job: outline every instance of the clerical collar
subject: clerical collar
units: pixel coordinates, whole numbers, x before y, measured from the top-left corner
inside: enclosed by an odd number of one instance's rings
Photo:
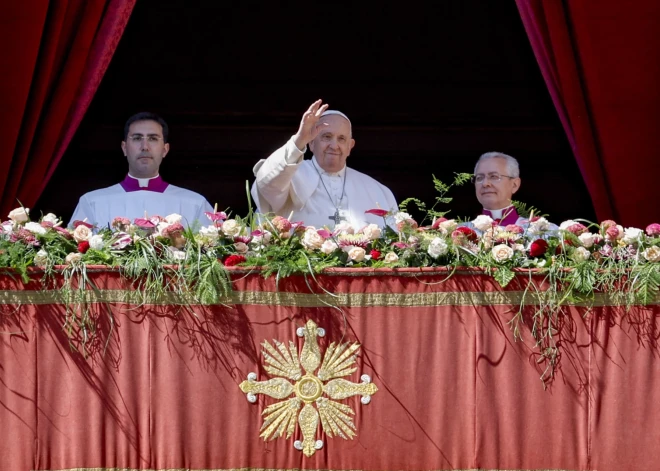
[[[316,156],[313,156],[312,159],[314,165],[317,169],[318,170],[320,175],[326,175],[332,177],[343,177],[343,176],[346,171],[346,167],[344,164],[344,166],[340,171],[336,172],[328,172],[323,169],[318,162]]]
[[[498,210],[493,210],[483,209],[482,214],[491,217],[495,221],[501,226],[505,226],[511,224],[515,224],[519,217],[518,213],[513,205],[510,205],[506,207]]]
[[[128,173],[124,180],[120,184],[126,192],[143,191],[151,191],[161,193],[163,193],[169,185],[168,183],[164,182],[162,178],[158,174],[156,177],[140,179],[133,177]]]

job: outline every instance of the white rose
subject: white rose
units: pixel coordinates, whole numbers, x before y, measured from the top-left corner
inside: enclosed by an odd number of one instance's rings
[[[78,253],[70,253],[66,256],[65,260],[65,264],[74,264],[80,262],[82,258],[82,254]]]
[[[236,250],[239,254],[243,254],[247,253],[249,248],[248,248],[247,244],[246,244],[242,242],[236,242],[234,245],[234,246]]]
[[[336,243],[330,239],[326,239],[321,246],[320,251],[327,255],[328,255],[334,252],[338,247]]]
[[[47,213],[42,219],[42,221],[48,222],[54,225],[55,226],[61,225],[61,221],[55,214],[51,213]]]
[[[347,222],[345,220],[334,226],[334,233],[337,234],[354,234],[355,231],[354,228]]]
[[[572,257],[574,261],[579,262],[585,261],[590,258],[590,253],[586,248],[582,247],[579,247],[573,252]]]
[[[559,229],[564,230],[565,230],[569,227],[575,224],[578,224],[573,220],[566,220],[560,224]]]
[[[454,231],[458,225],[456,221],[454,219],[450,219],[440,223],[438,227],[440,229],[445,233],[450,233]]]
[[[624,230],[623,242],[627,244],[633,244],[639,242],[640,238],[643,234],[643,231],[641,229],[629,227]]]
[[[472,222],[476,229],[483,232],[492,227],[493,223],[494,222],[492,218],[486,215],[478,215]]]
[[[236,220],[232,219],[227,219],[222,225],[221,229],[224,234],[228,236],[233,237],[239,234],[241,230],[241,227]]]
[[[34,258],[34,262],[35,266],[39,267],[43,267],[46,266],[48,259],[48,254],[45,250],[41,249],[37,253]]]
[[[502,262],[511,259],[514,253],[513,249],[505,244],[500,244],[493,247],[491,252],[494,259],[498,262]]]
[[[364,249],[360,247],[350,247],[350,248],[347,253],[351,261],[352,260],[358,262],[364,260],[366,253]]]
[[[165,217],[165,221],[169,224],[171,224],[180,223],[182,220],[182,216],[178,214],[174,213]]]
[[[429,255],[434,258],[437,258],[447,253],[448,247],[447,243],[441,238],[438,237],[433,239],[429,245],[428,250]]]
[[[323,237],[320,236],[317,231],[314,227],[308,227],[305,231],[301,243],[306,249],[311,250],[320,249],[324,241]]]
[[[659,262],[660,260],[660,247],[656,246],[652,246],[644,250],[642,254],[644,258],[648,261],[653,262]]]
[[[104,246],[103,236],[96,234],[98,235],[93,235],[89,240],[90,248],[96,250],[102,250]]]
[[[10,211],[8,217],[13,221],[19,223],[25,222],[29,220],[29,208],[20,207]]]
[[[590,248],[594,245],[595,241],[595,235],[589,232],[586,232],[579,235],[578,238],[582,244],[585,248]]]
[[[390,252],[386,254],[384,258],[384,263],[393,263],[399,260],[399,258],[397,254],[393,252]]]
[[[403,212],[397,212],[394,216],[395,222],[398,226],[398,224],[408,220],[412,220],[413,219],[411,215],[407,213]]]
[[[29,222],[25,223],[24,228],[34,234],[42,234],[40,235],[46,234],[47,230],[38,223],[34,222]]]
[[[382,232],[381,228],[376,224],[369,224],[362,231],[366,237],[370,240],[374,240],[379,238],[381,236]]]
[[[73,236],[77,243],[78,242],[86,241],[90,239],[92,235],[92,230],[86,226],[81,224],[74,229]]]

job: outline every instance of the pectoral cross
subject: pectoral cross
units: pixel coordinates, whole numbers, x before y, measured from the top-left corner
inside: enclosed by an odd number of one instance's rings
[[[340,223],[341,219],[341,217],[338,209],[337,208],[333,216],[329,216],[328,219],[334,221],[335,225]]]

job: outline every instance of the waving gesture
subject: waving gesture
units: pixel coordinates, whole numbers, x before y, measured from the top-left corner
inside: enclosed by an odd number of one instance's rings
[[[322,100],[320,99],[313,103],[303,115],[298,131],[293,137],[294,142],[298,149],[304,149],[308,143],[312,141],[319,133],[323,123],[318,123],[323,112],[327,110],[329,104],[322,104]]]

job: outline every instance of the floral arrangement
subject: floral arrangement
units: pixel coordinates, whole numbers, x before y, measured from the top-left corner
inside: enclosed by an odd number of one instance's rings
[[[36,269],[48,276],[60,266],[67,280],[79,279],[75,284],[70,282],[64,293],[71,304],[80,303],[75,290],[84,288],[87,266],[94,265],[117,267],[126,276],[136,281],[139,290],[150,295],[172,291],[192,296],[197,303],[218,303],[230,293],[231,283],[225,266],[259,267],[264,276],[287,276],[298,273],[316,274],[329,267],[451,267],[478,267],[494,277],[502,287],[507,286],[523,268],[544,276],[548,287],[535,313],[532,332],[545,359],[553,366],[558,349],[553,336],[562,305],[574,301],[588,302],[595,292],[607,292],[622,305],[647,304],[654,300],[660,288],[660,224],[650,224],[645,229],[625,228],[611,220],[594,223],[582,220],[566,220],[557,227],[544,218],[532,215],[521,223],[501,227],[486,215],[467,222],[438,217],[439,212],[427,211],[434,216],[426,225],[419,224],[408,212],[375,208],[366,212],[383,218],[382,225],[372,224],[358,228],[342,222],[332,229],[308,226],[281,216],[251,215],[246,218],[229,218],[225,212],[208,212],[208,224],[184,229],[179,215],[153,216],[130,220],[117,216],[109,228],[97,230],[85,221],[76,221],[71,229],[63,228],[61,219],[48,213],[37,221],[31,221],[29,209],[20,207],[11,212],[0,228],[0,266],[14,269],[27,281]],[[93,330],[93,322],[73,310],[66,327]],[[512,322],[512,328],[518,336],[521,313]]]

